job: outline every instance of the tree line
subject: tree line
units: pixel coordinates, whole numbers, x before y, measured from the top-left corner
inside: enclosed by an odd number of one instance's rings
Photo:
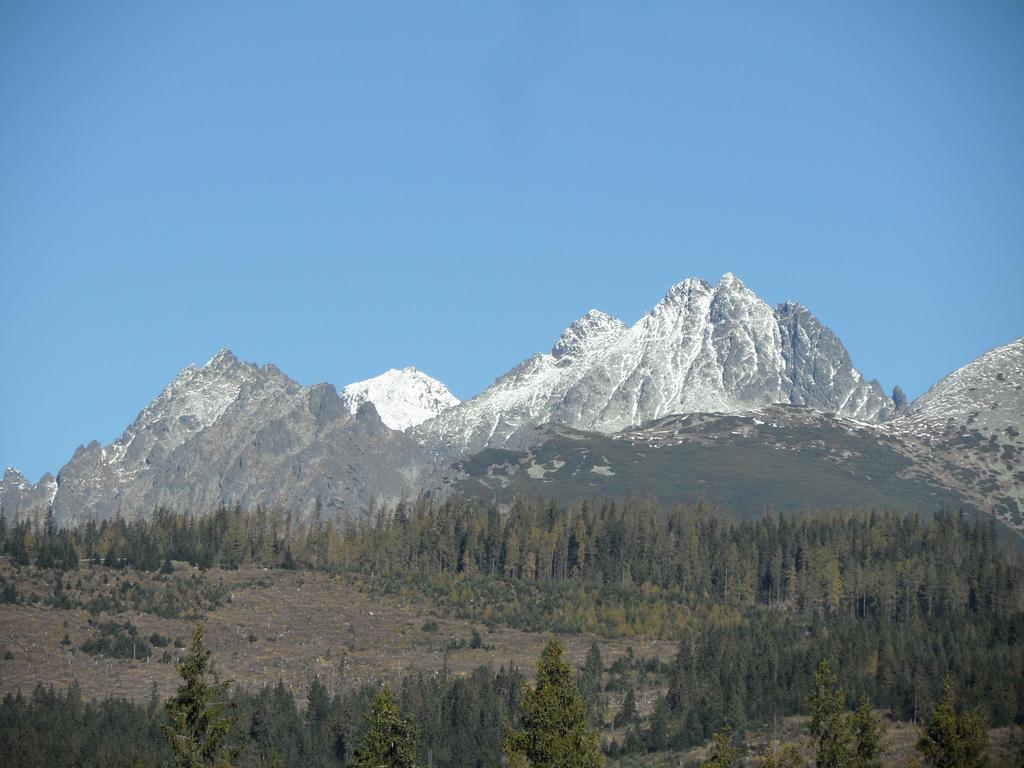
[[[201,517],[158,509],[149,519],[105,521],[57,531],[49,521],[0,523],[0,547],[14,559],[53,557],[54,568],[77,559],[154,570],[179,559],[204,567],[237,567],[248,563],[343,572],[374,590],[413,592],[454,616],[490,625],[505,624],[532,631],[585,632],[614,639],[642,635],[677,640],[679,653],[663,671],[666,690],[647,721],[632,723],[617,750],[659,750],[703,743],[725,724],[762,727],[800,711],[810,692],[809,672],[821,658],[837,659],[835,670],[847,691],[915,722],[943,696],[943,679],[950,673],[965,704],[979,707],[994,726],[1024,721],[1024,557],[985,520],[949,512],[926,517],[884,511],[838,510],[736,522],[704,503],[667,508],[647,499],[569,504],[519,498],[507,510],[482,500],[454,497],[440,504],[427,499],[369,511],[356,520],[325,520],[318,510],[301,519],[282,511],[223,509]],[[609,699],[604,680],[589,683],[594,707]]]
[[[993,521],[944,511],[931,518],[888,511],[833,510],[801,515],[768,515],[758,520],[735,523],[722,511],[701,503],[664,508],[651,498],[561,505],[553,501],[518,498],[506,512],[482,499],[456,496],[438,505],[426,498],[370,510],[355,519],[325,519],[319,507],[303,518],[279,510],[223,508],[202,516],[158,508],[147,518],[91,521],[72,529],[56,529],[50,510],[41,521],[23,520],[12,523],[0,512],[0,550],[17,563],[73,570],[80,559],[153,572],[172,559],[203,567],[236,568],[248,563],[354,571],[375,579],[409,576],[480,576],[531,583],[572,583],[615,588],[647,587],[671,592],[681,598],[711,600],[724,605],[778,607],[831,614],[884,615],[901,622],[920,612],[927,616],[955,613],[1008,614],[1024,610],[1021,552],[999,539]]]

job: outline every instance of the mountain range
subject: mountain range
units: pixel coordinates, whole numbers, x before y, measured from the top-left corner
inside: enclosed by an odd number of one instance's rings
[[[280,506],[303,514],[318,505],[329,514],[349,516],[373,504],[387,504],[422,493],[536,493],[564,498],[651,493],[671,502],[706,496],[745,516],[773,509],[858,505],[928,510],[956,506],[994,515],[1010,526],[1024,531],[1024,479],[1021,432],[1024,415],[1024,338],[992,351],[939,382],[910,405],[897,387],[890,396],[855,368],[843,343],[806,308],[790,301],[772,308],[731,273],[714,285],[694,277],[677,284],[633,326],[593,309],[564,329],[549,352],[533,355],[466,402],[459,402],[442,383],[409,366],[336,390],[330,383],[302,387],[272,365],[254,366],[223,350],[203,366],[187,366],[111,445],[83,444],[60,471],[33,484],[11,467],[0,480],[0,503],[8,516],[34,515],[51,506],[59,523],[147,514],[158,505],[203,512],[221,505]]]

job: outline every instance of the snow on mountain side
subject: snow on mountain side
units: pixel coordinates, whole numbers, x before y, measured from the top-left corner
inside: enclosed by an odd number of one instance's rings
[[[416,430],[426,443],[449,455],[491,447],[520,447],[543,422],[602,432],[612,432],[669,414],[693,412],[734,412],[776,403],[794,403],[867,421],[885,420],[894,407],[876,382],[866,382],[850,361],[848,353],[836,337],[800,305],[784,304],[774,311],[730,272],[715,286],[694,277],[673,286],[659,303],[632,326],[593,310],[569,326],[549,353],[534,355],[502,377],[481,394],[440,415]]]
[[[1024,427],[1024,337],[992,350],[940,380],[923,395],[908,406],[899,423],[933,431],[944,428],[948,422],[969,423],[991,433]]]
[[[911,404],[896,418],[884,426],[886,430],[901,438],[918,465],[941,477],[948,487],[958,489],[981,508],[991,512],[1019,531],[1024,531],[1024,374],[1024,337],[990,351],[944,378]]]
[[[390,369],[377,377],[349,384],[339,393],[343,403],[350,413],[355,414],[364,402],[372,402],[384,424],[395,430],[404,431],[434,417],[459,403],[445,385],[413,367]]]

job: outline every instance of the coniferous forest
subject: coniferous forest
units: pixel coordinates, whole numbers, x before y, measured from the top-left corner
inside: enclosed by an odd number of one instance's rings
[[[223,510],[195,516],[158,510],[147,520],[119,520],[58,530],[49,519],[0,524],[0,547],[12,562],[72,572],[94,562],[116,569],[159,571],[181,561],[207,569],[259,564],[272,568],[329,570],[376,593],[410,595],[448,615],[490,626],[507,625],[529,631],[621,639],[657,636],[677,645],[673,660],[621,659],[609,666],[590,656],[575,680],[591,726],[619,729],[601,745],[611,756],[681,749],[750,728],[771,729],[781,718],[806,713],[817,686],[814,670],[826,660],[852,714],[858,703],[919,723],[953,690],[960,711],[971,711],[987,728],[1024,723],[1024,555],[990,521],[950,512],[928,518],[885,511],[837,510],[732,522],[723,511],[702,504],[665,508],[647,499],[563,504],[521,498],[507,510],[473,499],[453,498],[441,505],[424,499],[343,523],[314,514],[301,519],[274,510]],[[2,701],[0,756],[6,765],[158,765],[171,759],[162,729],[168,716],[162,702],[82,701],[78,690],[57,691],[42,687]],[[354,765],[376,691],[372,686],[330,690],[314,679],[303,702],[279,684],[255,690],[233,687],[226,694],[240,765]],[[416,755],[424,766],[500,765],[506,750],[506,731],[523,720],[523,671],[482,667],[469,676],[418,673],[405,678],[395,692],[395,706],[416,730]],[[131,609],[155,612],[177,610],[150,597],[136,595],[119,604],[79,605],[102,618]],[[657,702],[640,716],[631,683],[638,672],[659,680]],[[29,600],[10,579],[0,586],[0,600],[17,603]],[[116,645],[120,624],[111,623],[109,653]],[[201,595],[214,606],[217,594]]]

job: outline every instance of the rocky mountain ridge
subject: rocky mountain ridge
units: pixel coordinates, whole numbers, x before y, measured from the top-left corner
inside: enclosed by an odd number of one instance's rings
[[[57,475],[33,484],[12,468],[0,480],[0,503],[8,516],[37,514],[51,506],[59,522],[146,514],[159,505],[204,512],[221,505],[276,506],[303,514],[318,506],[330,515],[349,516],[375,503],[389,503],[427,491],[444,494],[473,474],[449,466],[489,466],[480,451],[531,450],[549,442],[559,429],[604,436],[638,454],[660,445],[656,432],[681,414],[709,414],[686,421],[684,444],[712,451],[728,443],[733,456],[748,450],[784,451],[790,438],[812,474],[825,468],[832,488],[848,487],[830,474],[844,454],[828,448],[828,440],[853,440],[848,468],[857,483],[872,483],[861,456],[898,456],[888,499],[954,500],[1022,524],[1021,437],[1024,339],[998,349],[947,377],[907,408],[860,375],[838,338],[801,305],[787,302],[772,310],[733,275],[726,274],[716,287],[694,278],[675,285],[657,305],[632,326],[598,311],[590,311],[560,334],[549,353],[531,356],[473,399],[459,403],[441,383],[412,368],[395,369],[337,392],[329,383],[303,387],[272,365],[257,366],[222,350],[203,366],[188,365],[113,443],[82,445]],[[595,465],[586,485],[605,493],[643,491]],[[766,433],[764,409],[773,410],[777,432]],[[668,462],[665,472],[682,477],[689,469]],[[567,475],[534,468],[548,483]],[[652,478],[640,471],[636,484]]]
[[[549,353],[534,355],[498,379],[490,388],[414,430],[424,443],[454,457],[489,447],[523,447],[539,424],[553,423],[607,434],[673,413],[742,411],[777,403],[791,403],[870,422],[882,422],[896,413],[895,405],[876,381],[866,381],[837,337],[800,304],[786,303],[773,310],[734,275],[727,273],[715,287],[695,277],[674,285],[657,305],[632,326],[594,309],[565,329]]]
[[[425,481],[426,464],[421,447],[409,437],[384,425],[372,403],[364,401],[353,414],[330,383],[302,387],[272,365],[259,366],[241,361],[225,349],[203,366],[187,366],[114,442],[105,447],[95,441],[79,448],[59,473],[50,500],[56,518],[64,524],[95,518],[144,516],[160,506],[204,512],[222,505],[281,507],[305,514],[319,503],[327,514],[348,513],[375,503],[390,503],[419,492]],[[7,509],[27,512],[26,492],[11,494],[6,479],[0,493]]]

